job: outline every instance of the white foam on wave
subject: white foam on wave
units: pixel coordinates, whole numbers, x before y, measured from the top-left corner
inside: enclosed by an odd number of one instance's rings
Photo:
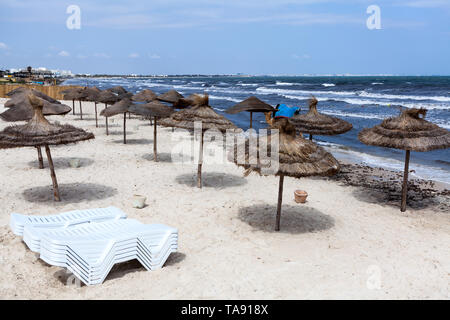
[[[327,87],[333,87],[336,85],[332,83],[323,83],[322,86]]]
[[[450,97],[440,96],[425,96],[403,95],[384,94],[376,93],[371,93],[364,91],[363,91],[359,93],[360,96],[372,98],[386,99],[407,100],[432,100],[440,102],[450,102]]]
[[[419,102],[415,103],[407,102],[398,102],[390,101],[388,96],[386,100],[378,100],[385,97],[382,95],[376,99],[362,99],[357,97],[376,98],[375,94],[368,94],[363,92],[335,91],[325,91],[303,90],[298,90],[274,88],[260,87],[255,90],[260,94],[276,94],[291,99],[307,99],[313,93],[319,101],[327,101],[334,100],[356,105],[380,105],[384,106],[401,105],[407,108],[418,108],[423,107],[427,109],[438,109],[443,110],[450,109],[450,104],[440,104],[425,102]],[[392,95],[397,98],[400,96]],[[440,98],[446,98],[445,96]]]
[[[302,84],[296,83],[284,82],[280,81],[276,81],[276,85],[292,86],[295,85],[300,85]]]
[[[211,99],[222,100],[226,100],[234,102],[240,102],[241,100],[230,97],[225,96],[221,96],[209,95],[210,100]]]
[[[374,85],[382,85],[385,83],[377,82],[374,82],[370,84]]]
[[[259,85],[260,84],[254,83],[237,83],[238,86],[248,87],[251,86],[255,87]]]

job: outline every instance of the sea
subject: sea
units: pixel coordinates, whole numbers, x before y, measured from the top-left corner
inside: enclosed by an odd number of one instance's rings
[[[244,130],[249,129],[249,113],[245,112],[233,115],[226,114],[225,110],[252,95],[274,106],[279,103],[284,103],[290,106],[299,106],[302,113],[307,112],[308,100],[313,94],[318,100],[318,110],[322,113],[341,118],[353,124],[353,129],[346,133],[334,136],[314,136],[314,140],[331,152],[337,159],[400,171],[404,168],[404,151],[365,145],[356,138],[361,129],[379,124],[383,119],[397,115],[405,108],[426,108],[428,111],[426,119],[446,129],[450,129],[450,76],[295,76],[181,76],[179,77],[100,77],[72,78],[65,81],[64,85],[96,86],[103,89],[119,85],[134,93],[147,88],[158,94],[174,89],[186,96],[195,93],[208,93],[211,106],[219,113],[224,115]],[[450,184],[450,149],[425,152],[412,152],[410,168],[416,170],[412,175],[419,178],[429,179]],[[266,128],[263,114],[253,113],[253,126],[256,130]]]

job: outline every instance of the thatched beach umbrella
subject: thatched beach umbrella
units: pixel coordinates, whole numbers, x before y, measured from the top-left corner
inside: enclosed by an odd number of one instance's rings
[[[146,104],[137,104],[133,105],[128,109],[130,113],[132,113],[146,117],[150,118],[153,117],[154,119],[154,134],[153,145],[154,159],[157,163],[158,160],[157,155],[157,120],[160,118],[164,118],[170,116],[175,111],[170,107],[165,105],[157,101],[153,101]]]
[[[123,130],[124,145],[125,143],[126,145],[126,115],[130,106],[132,105],[132,101],[128,98],[119,101],[112,105],[112,106],[101,111],[100,115],[107,117],[116,116],[114,115],[122,114],[124,115]]]
[[[108,107],[106,106],[109,104],[113,104],[119,101],[120,100],[117,94],[114,94],[113,92],[106,90],[102,90],[97,96],[96,101],[105,104],[105,111]],[[106,134],[109,135],[108,121],[108,117],[105,117],[106,127]]]
[[[5,121],[24,121],[32,119],[33,114],[33,109],[28,99],[28,95],[33,95],[38,97],[42,99],[44,104],[43,111],[44,115],[64,115],[70,112],[71,108],[48,96],[37,90],[31,89],[26,89],[24,90],[16,91],[11,97],[4,106],[9,109],[1,114],[0,113],[0,117]]]
[[[237,127],[230,121],[223,116],[216,113],[208,103],[209,102],[208,95],[202,96],[198,95],[193,99],[194,105],[190,108],[181,110],[172,114],[169,118],[162,119],[160,122],[161,125],[169,127],[175,127],[182,128],[194,131],[195,122],[201,122],[202,126],[202,131],[200,141],[200,146],[197,179],[197,185],[200,189],[202,186],[202,172],[203,150],[203,140],[204,132],[209,129],[215,129],[224,132],[230,129],[237,129]]]
[[[30,93],[51,103],[60,103],[59,101],[53,98],[38,90],[24,87],[19,87],[11,91],[6,94],[9,97],[14,98],[17,96],[26,95]],[[9,107],[6,105],[5,103],[5,107]]]
[[[117,86],[107,89],[106,90],[116,94],[119,95],[126,94],[128,91],[121,86]]]
[[[183,95],[182,95],[175,90],[171,90],[169,91],[164,93],[157,96],[157,100],[170,103],[175,104],[177,103],[179,99],[184,98]]]
[[[253,112],[270,112],[275,111],[273,107],[254,96],[252,96],[248,98],[231,107],[226,110],[227,113],[232,114],[236,114],[241,112],[246,111],[250,113],[250,128],[252,128],[252,122]]]
[[[305,114],[301,114],[295,115],[290,119],[297,129],[299,131],[303,133],[310,133],[310,141],[313,135],[335,135],[344,133],[352,129],[352,124],[344,120],[334,117],[319,113],[317,110],[317,106],[318,100],[314,97],[312,97],[309,102],[309,111]]]
[[[146,102],[146,103],[156,100],[157,96],[152,90],[148,89],[145,89],[137,93],[132,96],[132,100],[138,102]]]
[[[30,120],[33,115],[33,108],[29,102],[28,95],[33,95],[41,93],[40,96],[47,99],[42,99],[43,103],[43,115],[65,115],[71,111],[70,107],[59,102],[36,90],[31,90],[27,89],[25,90],[17,91],[5,105],[8,105],[8,110],[0,114],[1,119],[8,122],[25,121]],[[38,155],[38,161],[40,170],[44,168],[41,147],[36,147]],[[57,101],[54,103],[49,101]]]
[[[423,152],[438,149],[444,149],[450,147],[450,132],[447,130],[425,120],[427,110],[413,108],[402,112],[400,116],[385,119],[382,123],[371,128],[366,128],[359,132],[358,139],[365,144],[398,149],[405,150],[405,158],[404,175],[402,189],[401,211],[404,212],[406,209],[407,187],[409,165],[410,151],[416,151]]]
[[[97,104],[97,100],[101,91],[101,90],[94,86],[95,87],[87,87],[83,88],[83,90],[84,100],[87,101],[94,102],[95,113],[96,127],[98,127],[98,119]]]
[[[263,136],[259,136],[259,145],[265,145],[268,147],[267,154],[267,159],[272,159],[271,148],[272,139],[278,139],[274,143],[279,142],[278,157],[278,167],[277,171],[273,170],[272,174],[279,176],[279,182],[278,201],[275,228],[278,232],[280,228],[281,211],[284,176],[289,176],[298,178],[310,176],[330,176],[336,174],[340,168],[339,162],[329,153],[314,143],[305,139],[300,135],[296,135],[296,129],[288,119],[285,118],[281,119],[275,119],[271,129],[278,129],[279,133],[273,135]],[[234,151],[228,154],[229,160],[247,169],[245,174],[248,175],[252,170],[261,174],[262,168],[276,168],[274,163],[268,164],[264,164],[259,157],[259,150],[250,149],[250,144],[247,138],[244,148],[234,147]],[[245,148],[244,158],[245,162],[239,161],[238,152]],[[252,164],[249,160],[254,154],[258,163]]]
[[[82,120],[82,109],[81,100],[85,98],[87,93],[83,92],[84,88],[80,88],[74,87],[75,88],[69,88],[59,92],[63,95],[63,99],[66,100],[72,100],[73,104],[73,115],[75,115],[75,100],[79,100],[80,113],[80,117]]]
[[[45,101],[31,94],[28,96],[29,102],[33,106],[34,114],[32,118],[27,124],[19,126],[11,126],[6,128],[0,132],[0,149],[8,148],[29,147],[39,147],[44,146],[46,151],[48,161],[51,173],[55,201],[60,201],[60,197],[58,185],[49,146],[73,143],[86,140],[93,139],[94,135],[78,128],[68,125],[50,124],[45,118],[42,112]]]

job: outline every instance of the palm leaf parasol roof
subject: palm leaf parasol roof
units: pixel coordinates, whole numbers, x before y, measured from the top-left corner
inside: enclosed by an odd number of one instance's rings
[[[132,103],[131,99],[127,98],[125,98],[115,103],[111,106],[102,110],[99,114],[106,117],[109,117],[128,112],[129,107],[133,104]]]
[[[341,134],[346,132],[352,129],[352,124],[348,122],[338,118],[319,113],[317,110],[317,100],[315,97],[311,97],[309,104],[309,111],[305,114],[300,114],[294,116],[290,119],[297,129],[301,132],[317,135],[332,135]]]
[[[48,100],[44,98],[51,98],[42,93],[44,99],[39,95],[35,95],[35,93],[40,93],[40,91],[28,89],[25,91],[16,92],[12,97],[4,106],[10,109],[0,114],[0,118],[4,120],[9,122],[30,120],[33,115],[33,108],[28,99],[28,95],[36,96],[42,99],[43,107],[43,115],[64,115],[70,112],[72,109],[68,106],[57,101],[53,99]],[[56,101],[55,103],[50,101]]]
[[[55,145],[74,143],[85,140],[93,139],[94,135],[81,129],[68,125],[53,124],[48,122],[45,118],[42,111],[43,111],[44,101],[36,96],[30,94],[28,96],[29,102],[33,108],[34,114],[30,121],[24,125],[9,126],[0,132],[0,148],[10,148],[36,146]]]
[[[117,86],[113,87],[106,90],[114,93],[115,93],[119,95],[127,93],[128,91],[121,86]]]
[[[98,102],[110,104],[112,104],[120,100],[120,99],[117,94],[114,94],[113,92],[105,90],[103,90],[97,95],[96,100]]]
[[[275,175],[283,175],[295,177],[318,176],[329,176],[338,172],[340,168],[339,162],[329,153],[319,146],[312,142],[307,140],[300,136],[296,136],[295,128],[287,118],[275,119],[271,129],[278,129],[280,133],[266,136],[259,136],[259,144],[263,143],[267,145],[269,149],[267,153],[268,158],[272,158],[270,147],[273,139],[278,139],[279,145],[278,155],[279,157],[279,165],[278,170]],[[235,145],[234,152],[228,154],[230,160],[240,166],[242,166],[250,171],[255,171],[261,174],[261,163],[257,164],[249,164],[249,158],[252,155],[248,138],[245,143],[245,163],[239,163],[237,155],[238,150],[243,149]]]
[[[135,104],[131,106],[130,105],[129,112],[143,116],[148,117],[157,117],[162,118],[170,116],[171,114],[175,112],[172,108],[159,102],[160,101],[154,101],[144,104]]]
[[[274,110],[274,108],[268,104],[262,101],[256,97],[252,96],[248,98],[231,107],[226,110],[226,112],[230,114],[234,114],[245,111],[252,112],[269,112]]]
[[[160,122],[161,125],[171,127],[176,127],[194,130],[194,123],[198,121],[202,121],[202,130],[215,129],[223,132],[229,129],[238,129],[231,121],[215,112],[209,104],[208,94],[203,96],[197,95],[193,98],[193,106],[190,108],[181,110],[172,114],[169,118],[162,119]]]
[[[426,110],[414,108],[402,112],[400,116],[384,119],[382,123],[371,128],[364,128],[358,135],[359,140],[365,144],[414,151],[428,151],[438,149],[444,149],[450,147],[450,132],[447,130],[425,120]]]
[[[182,95],[175,90],[171,90],[167,92],[159,95],[158,94],[157,99],[164,102],[173,103],[173,104],[177,102],[179,99],[184,98],[183,95]]]
[[[156,99],[157,97],[157,96],[152,90],[148,89],[145,89],[141,91],[132,96],[132,100],[134,101],[141,102],[150,102]]]

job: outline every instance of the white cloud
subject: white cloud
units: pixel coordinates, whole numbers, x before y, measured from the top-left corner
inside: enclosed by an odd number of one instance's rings
[[[128,57],[131,58],[138,58],[139,56],[139,54],[137,53],[130,53]]]
[[[62,57],[66,57],[70,56],[69,52],[63,50],[58,53],[58,55]]]
[[[154,54],[149,54],[149,58],[152,59],[160,59],[161,57],[157,54],[156,54],[152,53]]]
[[[86,55],[78,54],[77,57],[79,59],[84,59],[88,57]]]
[[[1,42],[0,43],[0,49],[8,49],[8,47],[5,43]]]

